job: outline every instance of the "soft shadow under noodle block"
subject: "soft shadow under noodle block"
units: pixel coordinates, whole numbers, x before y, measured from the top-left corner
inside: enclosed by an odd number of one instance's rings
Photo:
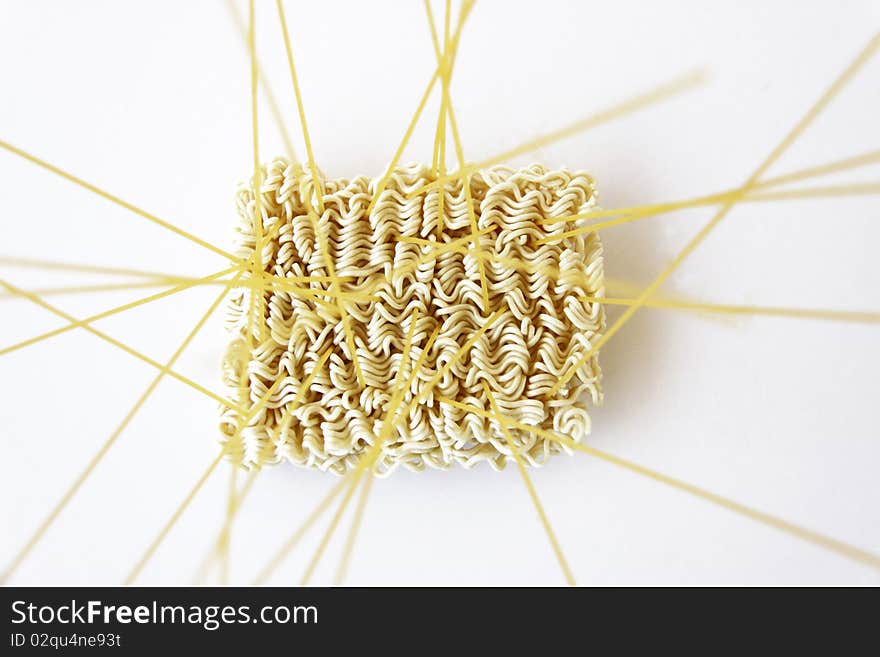
[[[380,475],[400,465],[415,470],[488,462],[495,469],[503,468],[511,452],[497,422],[440,401],[451,399],[492,412],[482,381],[489,385],[502,413],[508,418],[582,441],[590,430],[589,406],[601,402],[601,373],[596,354],[585,361],[564,388],[547,398],[552,386],[588,353],[606,327],[602,305],[583,298],[604,296],[602,245],[594,232],[538,244],[538,240],[570,230],[580,222],[540,223],[546,219],[580,214],[596,206],[595,185],[590,175],[534,166],[519,170],[497,167],[470,175],[470,197],[480,239],[475,249],[464,181],[457,179],[444,182],[442,235],[437,241],[440,197],[432,170],[417,164],[398,168],[390,176],[371,213],[367,214],[380,180],[367,178],[322,180],[324,213],[309,219],[308,207],[317,208],[317,187],[309,170],[280,158],[264,167],[260,192],[263,218],[261,264],[267,277],[328,277],[325,247],[346,298],[302,293],[295,288],[328,289],[329,281],[278,283],[268,278],[252,302],[248,286],[231,291],[227,326],[233,337],[224,362],[224,380],[230,396],[248,410],[280,379],[284,380],[228,448],[232,458],[248,467],[284,461],[341,474],[354,466],[379,434],[398,374],[405,383],[435,328],[440,332],[403,398],[396,423],[375,466]],[[238,188],[238,256],[252,260],[256,243],[256,204],[252,180]],[[565,448],[556,442],[513,428],[514,443],[529,465],[539,465]],[[408,407],[424,386],[499,309],[502,314],[418,404]],[[224,443],[237,435],[239,412],[225,409],[220,420]],[[350,330],[366,386],[359,385],[346,333]],[[404,364],[402,354],[417,309],[412,348]],[[313,230],[313,219],[326,238],[323,249]],[[488,292],[489,308],[483,309],[482,275]],[[341,301],[349,318],[345,329],[338,306]],[[453,242],[453,247],[434,252],[438,244]],[[314,376],[308,390],[301,389],[309,374]],[[327,349],[330,357],[314,372]]]

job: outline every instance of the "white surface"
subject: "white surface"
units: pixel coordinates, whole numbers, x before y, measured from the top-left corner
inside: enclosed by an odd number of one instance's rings
[[[879,27],[877,2],[504,2],[480,0],[464,33],[452,90],[468,158],[481,159],[699,67],[712,75],[707,86],[628,118],[542,149],[518,161],[586,169],[596,175],[604,207],[670,200],[723,189],[742,182]],[[880,552],[877,412],[878,328],[786,319],[724,319],[645,309],[602,352],[607,404],[594,415],[593,445],[869,550]],[[0,136],[220,245],[230,245],[233,185],[251,168],[248,59],[222,2],[4,2],[0,3]],[[558,458],[532,476],[580,584],[880,583],[877,572],[630,473],[579,455]],[[561,584],[561,574],[515,469],[397,474],[375,485],[348,580],[353,584]],[[155,372],[84,332],[75,331],[0,359],[0,560],[6,563],[125,414]],[[433,55],[420,2],[286,3],[317,159],[329,176],[378,175],[389,160],[433,68]],[[215,453],[215,404],[173,380],[165,380],[14,578],[16,583],[119,583]],[[664,288],[708,301],[879,310],[878,200],[867,198],[739,206]],[[224,266],[216,257],[6,152],[0,152],[1,254],[205,274]],[[233,580],[246,583],[306,515],[336,478],[283,465],[263,471],[234,534]],[[781,173],[879,147],[880,64],[872,62],[771,173]],[[608,273],[646,284],[711,215],[709,208],[606,231]],[[220,523],[227,474],[215,474],[143,574],[143,583],[187,583]],[[100,323],[98,327],[164,361],[217,294],[213,288],[190,292]],[[258,2],[258,50],[302,152],[274,2]],[[176,369],[215,389],[224,336],[219,320],[210,323]],[[1,299],[0,344],[7,345],[62,323],[28,302]],[[81,317],[146,294],[136,292],[50,299]],[[86,275],[49,276],[3,267],[1,275],[21,287],[100,282]],[[312,533],[277,574],[276,583],[297,582],[320,533]],[[429,160],[436,103],[432,103],[404,158]],[[263,102],[261,150],[264,160],[284,150]],[[330,581],[347,520],[318,572],[317,583]],[[834,178],[841,181],[876,180],[876,168]]]

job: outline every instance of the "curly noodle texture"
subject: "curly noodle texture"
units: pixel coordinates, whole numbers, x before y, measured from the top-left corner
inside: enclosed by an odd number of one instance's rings
[[[486,463],[501,470],[512,453],[496,422],[448,404],[449,399],[492,412],[482,381],[486,381],[505,417],[582,441],[590,431],[589,404],[601,403],[601,372],[595,354],[582,364],[566,386],[547,399],[551,387],[589,351],[606,326],[602,305],[582,299],[604,296],[602,245],[594,232],[537,245],[538,240],[570,230],[572,223],[539,223],[544,219],[575,215],[596,206],[595,184],[588,174],[546,170],[537,164],[521,170],[498,167],[472,174],[468,183],[478,230],[478,248],[474,248],[466,182],[452,179],[442,186],[444,222],[438,242],[439,187],[431,170],[418,164],[396,168],[370,214],[366,215],[379,181],[367,178],[323,180],[323,212],[309,217],[308,208],[317,208],[317,184],[303,167],[277,158],[263,170],[260,200],[263,217],[260,262],[265,277],[263,286],[237,288],[231,295],[227,326],[233,337],[224,361],[224,383],[246,412],[277,383],[264,406],[248,420],[233,408],[222,411],[221,429],[231,457],[249,467],[285,460],[341,474],[352,468],[377,439],[400,370],[401,385],[411,378],[389,439],[384,442],[375,469],[382,475],[401,465],[414,470]],[[241,220],[237,256],[250,261],[256,247],[256,202],[252,182],[239,186],[237,201]],[[513,429],[514,447],[534,467],[566,448],[554,441]],[[332,285],[326,279],[280,285],[277,280],[329,276],[325,254],[332,259],[341,298],[319,293]],[[455,361],[456,354],[496,310],[501,316]],[[350,330],[366,386],[359,384],[346,333]],[[406,363],[402,354],[415,314],[416,325]],[[454,359],[446,375],[427,391],[428,381]],[[483,308],[481,263],[487,287],[490,308]],[[346,329],[337,308],[342,303],[348,316]],[[438,336],[423,357],[429,338],[439,326]],[[313,220],[326,239],[316,239]],[[436,252],[438,244],[457,242]],[[295,287],[318,291],[310,296]]]

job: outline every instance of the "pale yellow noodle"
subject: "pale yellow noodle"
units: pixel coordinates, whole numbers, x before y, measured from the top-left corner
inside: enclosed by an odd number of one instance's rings
[[[262,189],[265,237],[261,247],[267,273],[279,278],[327,276],[330,257],[348,317],[366,386],[359,386],[349,344],[338,315],[319,303],[321,283],[310,283],[316,297],[278,286],[233,291],[227,325],[233,337],[226,361],[225,384],[233,389],[245,366],[250,406],[280,379],[284,380],[263,410],[255,414],[241,434],[244,465],[287,461],[341,474],[351,470],[374,443],[391,399],[396,372],[409,369],[421,355],[427,336],[439,328],[438,336],[402,400],[401,409],[416,400],[383,444],[374,471],[384,476],[400,465],[413,470],[457,464],[469,467],[483,461],[500,470],[511,452],[487,420],[436,402],[439,395],[489,408],[482,381],[489,383],[503,412],[516,420],[582,439],[590,432],[589,405],[601,403],[601,374],[596,356],[586,359],[565,395],[544,399],[559,377],[587,354],[605,328],[603,305],[583,300],[604,297],[602,247],[597,234],[588,233],[540,245],[538,240],[563,232],[563,225],[541,224],[542,220],[584,212],[596,206],[594,179],[582,172],[552,171],[536,165],[520,170],[498,167],[474,173],[467,191],[459,179],[445,183],[443,242],[435,242],[440,212],[435,170],[421,165],[397,166],[382,190],[370,178],[323,180],[325,212],[314,218],[325,239],[326,250],[318,245],[304,191],[318,187],[310,169],[278,158],[264,167]],[[237,193],[240,216],[238,258],[249,259],[256,244],[253,188],[245,182]],[[538,466],[561,448],[553,441],[514,429],[513,438],[526,463]],[[496,310],[502,315],[424,398],[416,399],[426,384]],[[247,313],[251,294],[261,294],[265,340],[254,326],[249,354]],[[235,433],[241,412],[224,409],[221,428],[227,437]],[[331,351],[327,366],[304,388],[320,354]],[[405,337],[415,321],[413,346],[403,363]],[[480,267],[487,277],[488,307],[484,307]],[[458,240],[462,246],[433,253],[436,246]],[[408,199],[417,187],[426,190]],[[303,403],[292,403],[298,393]]]

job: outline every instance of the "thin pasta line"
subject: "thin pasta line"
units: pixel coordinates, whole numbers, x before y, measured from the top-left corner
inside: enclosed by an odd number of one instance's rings
[[[46,270],[71,271],[75,272],[103,274],[115,276],[129,276],[156,279],[182,279],[186,277],[167,273],[136,269],[62,262],[50,261],[32,258],[0,257],[0,265],[13,267],[17,267]]]
[[[255,210],[255,243],[251,279],[260,280],[264,269],[262,260],[263,244],[262,179],[259,151],[258,97],[258,73],[256,49],[255,0],[249,0],[249,36],[248,40],[250,59],[251,135],[253,163],[253,179]],[[255,294],[253,290],[249,296],[249,305],[247,337],[249,353],[253,353],[253,329],[256,314],[259,313],[261,320],[264,316],[264,296]],[[259,321],[257,330],[260,343],[264,338],[264,321]]]
[[[257,61],[258,80],[266,99],[277,128],[281,136],[288,158],[293,162],[297,161],[294,148],[277,100],[270,84],[259,63],[259,57]],[[248,30],[241,17],[233,0],[226,0],[226,5],[229,13],[238,30],[246,49],[248,45]]]
[[[281,26],[290,73],[296,99],[298,113],[307,154],[309,168],[312,174],[314,183],[317,187],[318,209],[322,214],[324,210],[323,197],[323,186],[317,168],[308,127],[297,74],[294,62],[288,29],[281,0],[276,0],[279,22]]]
[[[217,279],[209,281],[204,281],[191,277],[177,277],[133,282],[100,284],[73,286],[63,286],[36,288],[32,288],[27,291],[42,297],[119,291],[165,287],[186,282],[193,283],[192,287],[214,286],[218,285],[230,287],[230,281],[226,279]],[[271,281],[267,284],[249,280],[236,283],[235,287],[246,287],[264,289],[273,286],[283,287],[283,285]],[[378,297],[353,293],[344,293],[343,298],[364,301],[377,301]],[[314,290],[292,287],[287,288],[300,295],[308,294]],[[0,296],[0,300],[17,298],[17,296],[4,291]],[[300,281],[304,282],[320,282],[318,281]]]
[[[229,580],[229,563],[232,519],[235,514],[235,509],[237,494],[237,475],[239,468],[233,464],[230,468],[230,476],[228,486],[225,514],[225,525],[227,529],[220,544],[220,548],[218,557],[220,561],[220,585],[227,585]]]
[[[213,547],[204,557],[193,579],[193,584],[201,584],[205,578],[210,568],[218,555],[219,545],[222,540],[226,527],[225,522],[212,543]],[[247,497],[259,473],[259,469],[254,469],[249,472],[248,477],[242,486],[235,500],[235,513],[233,516],[237,513]]]
[[[812,319],[861,323],[880,323],[880,312],[874,312],[791,308],[707,303],[667,300],[648,299],[643,305],[647,307],[669,309],[674,309],[740,315],[757,315],[806,319]],[[610,305],[629,306],[634,305],[637,300],[629,298],[592,297],[584,296],[579,298],[588,302]]]
[[[367,473],[349,530],[334,580],[334,585],[341,586],[346,577],[350,560],[363,518],[366,506],[371,490],[374,477],[371,473]]]
[[[228,252],[132,204],[45,161],[0,139],[0,147],[89,191],[115,204],[127,209],[156,224],[237,264],[243,263],[240,259]]]

